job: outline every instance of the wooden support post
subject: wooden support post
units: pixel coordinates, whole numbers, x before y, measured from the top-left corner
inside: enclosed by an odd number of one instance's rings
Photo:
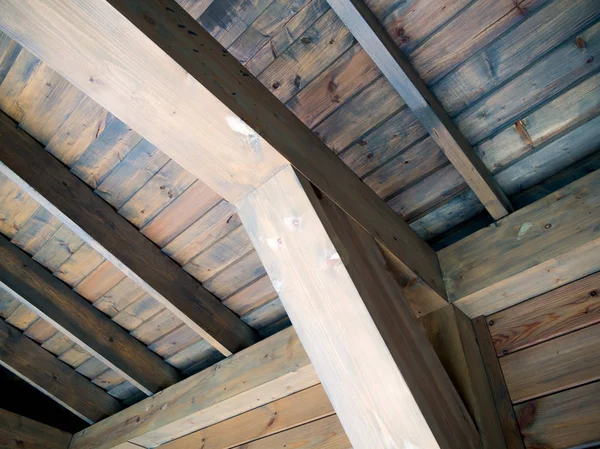
[[[431,92],[379,22],[362,0],[327,0],[333,9],[405,102],[426,129],[492,216],[496,220],[508,215],[512,209],[510,202],[485,165],[477,155],[467,140],[446,112],[441,104]]]
[[[155,393],[177,382],[179,376],[173,368],[85,300],[4,237],[0,237],[0,284],[18,300],[34,310],[59,330],[107,365],[115,370],[148,395]]]
[[[15,414],[0,408],[0,447],[3,449],[67,449],[71,438],[71,434],[21,416]]]
[[[0,319],[0,364],[14,373],[42,392],[47,395],[84,420],[91,424],[116,413],[121,409],[120,403],[108,394],[25,336],[15,328]]]
[[[480,448],[479,437],[465,408],[396,281],[386,267],[386,263],[374,239],[302,176],[287,167],[238,204],[239,214],[248,232],[350,439],[354,448],[414,447],[433,448]]]
[[[229,355],[255,342],[257,337],[251,328],[247,325],[173,261],[108,204],[26,133],[18,128],[8,116],[0,112],[0,171],[30,195],[105,258],[118,268],[134,282],[225,355]]]
[[[440,297],[446,297],[436,253],[368,187],[316,136],[173,0],[111,0],[107,1],[71,0],[66,2],[3,0],[0,29],[63,75],[76,86],[229,201],[235,204],[283,169],[293,165],[354,219],[395,256],[408,278],[419,278]]]

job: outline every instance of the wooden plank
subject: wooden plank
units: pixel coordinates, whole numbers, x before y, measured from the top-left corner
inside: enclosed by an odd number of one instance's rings
[[[308,129],[233,58],[228,56],[209,34],[173,1],[139,2],[111,0],[110,4],[100,3],[89,9],[83,4],[88,0],[74,0],[87,13],[69,17],[75,10],[49,7],[34,7],[13,0],[12,8],[5,6],[0,28],[18,42],[27,42],[27,47],[62,73],[80,89],[116,115],[195,176],[203,180],[215,191],[234,204],[289,164],[293,165],[319,187],[386,247],[406,266],[406,271],[416,273],[442,297],[444,293],[435,253],[422,241]],[[122,68],[106,72],[96,64],[98,58],[106,61],[106,48],[111,48],[109,66]],[[44,10],[44,26],[40,27],[36,17]],[[187,83],[171,83],[166,80],[189,79]],[[99,26],[107,21],[116,25],[110,28]],[[177,104],[176,110],[168,111],[163,107]],[[68,51],[73,57],[67,61],[63,56]],[[338,35],[333,46],[344,40]],[[80,25],[75,29],[67,24],[74,22]],[[122,95],[142,91],[144,95]],[[115,77],[116,72],[132,75]],[[205,104],[206,108],[197,109],[197,104]]]
[[[494,314],[487,318],[496,353],[499,357],[537,344],[565,334],[600,322],[600,305],[598,299],[600,292],[600,273],[597,273]]]
[[[598,380],[600,376],[600,326],[596,325],[557,338],[520,351],[501,358],[500,362],[513,403],[518,403]]]
[[[148,394],[156,392],[176,382],[179,375],[174,370],[118,326],[99,312],[84,299],[54,277],[24,253],[2,237],[0,241],[0,251],[3,263],[0,272],[0,283],[21,302],[29,307],[59,330],[96,357],[118,372]]]
[[[238,212],[293,323],[349,437],[355,447],[383,447],[410,443],[417,447],[480,447],[479,437],[465,408],[417,321],[399,285],[385,267],[386,263],[375,241],[339,208],[310,185],[306,179],[287,167],[238,205]]]
[[[5,410],[0,409],[0,446],[4,449],[67,449],[72,436],[71,434],[32,420]]]
[[[95,250],[131,279],[138,286],[155,298],[224,354],[230,354],[254,342],[255,338],[252,330],[148,240],[110,206],[97,196],[80,180],[51,155],[44,151],[31,137],[16,128],[8,117],[0,115],[0,132],[2,137],[0,170],[18,184]]]
[[[329,4],[350,30],[365,50],[430,134],[494,218],[499,219],[507,215],[512,209],[510,202],[492,177],[487,168],[478,157],[467,140],[452,121],[437,99],[429,90],[413,67],[408,62],[372,13],[361,0],[328,0]]]
[[[523,449],[524,445],[512,404],[499,362],[495,354],[491,336],[484,316],[473,319],[472,322],[483,363],[491,389],[497,414],[500,418],[500,422],[507,449]]]
[[[483,229],[437,253],[443,270],[450,299],[469,316],[488,315],[554,289],[600,270],[599,244],[600,198],[598,187],[600,180],[600,172],[594,172],[509,216],[490,227]]]
[[[591,384],[569,390],[521,404],[515,407],[527,449],[536,449],[542,447],[547,447],[555,449],[568,449],[576,447],[594,448],[600,440],[600,405],[598,401],[600,394],[600,381]]]
[[[484,366],[474,331],[469,318],[453,305],[449,304],[422,317],[418,320],[424,328],[435,351],[462,399],[478,430],[484,449],[513,449],[505,443],[501,422],[503,417],[499,415],[495,405],[492,390]]]
[[[146,447],[154,447],[274,401],[320,383],[294,330],[290,328],[262,341],[175,385],[152,397],[148,398],[116,415],[76,434],[71,445],[71,449],[112,448],[127,440]]]
[[[194,449],[198,447],[205,449],[224,449],[234,447],[326,417],[333,415],[334,411],[321,384],[315,386],[265,405],[227,420],[193,433],[164,445],[164,449]]]
[[[41,391],[90,424],[103,419],[117,412],[121,409],[119,402],[91,383],[72,369],[23,335],[13,327],[0,320],[0,363],[36,388]]]

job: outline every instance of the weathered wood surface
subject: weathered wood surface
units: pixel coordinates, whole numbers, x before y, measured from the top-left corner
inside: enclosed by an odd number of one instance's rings
[[[471,317],[483,314],[488,315],[586,276],[600,270],[599,244],[600,198],[599,190],[600,172],[595,172],[532,204],[488,227],[442,250],[438,254],[443,269],[450,300]]]
[[[67,449],[72,436],[71,434],[2,409],[0,409],[0,446],[4,449]]]
[[[237,446],[317,420],[334,414],[333,408],[322,386],[318,385],[278,400],[201,430],[163,445],[164,449],[194,449],[200,446],[204,449],[223,449]],[[284,444],[290,444],[286,440]]]
[[[424,328],[435,351],[463,401],[476,426],[484,449],[514,449],[505,442],[501,421],[506,418],[499,414],[495,406],[492,390],[486,372],[474,331],[470,319],[454,306],[449,304],[420,318],[419,321]]]
[[[90,424],[101,420],[119,411],[122,407],[117,400],[113,398],[62,362],[58,360],[51,354],[23,335],[18,330],[1,320],[0,321],[0,363],[38,389]]]
[[[78,30],[61,25],[72,22],[68,11],[40,7],[23,9],[24,4],[19,3],[10,15],[6,4],[1,28],[18,41],[26,41],[29,49],[66,75],[78,87],[120,117],[142,135],[233,203],[242,198],[289,163],[293,164],[362,225],[407,266],[407,270],[416,273],[440,295],[443,291],[434,253],[307,128],[240,65],[223,51],[207,32],[176,4],[118,2],[109,5],[96,4],[86,17],[77,15]],[[115,79],[95,65],[96,57],[104,59],[108,41],[116,45],[110,56],[111,64],[124,65],[123,73],[137,74],[127,79]],[[163,98],[165,104],[178,104],[178,109],[167,113],[174,125],[165,127],[162,118],[159,124],[150,123],[166,112],[154,99]],[[38,15],[43,10],[46,29],[36,26],[27,31],[26,18]],[[124,101],[123,91],[139,91],[143,79],[145,95]],[[104,20],[124,28],[116,35],[98,24]],[[64,51],[82,59],[76,65],[65,64]],[[215,59],[214,69],[205,72],[203,55]],[[60,36],[60,42],[69,42],[68,46],[50,45],[51,35]],[[195,80],[190,83],[162,82],[188,77],[190,73]],[[194,105],[211,103],[212,107],[200,110]],[[102,83],[91,82],[93,72]],[[64,34],[67,28],[74,32],[70,38]],[[158,65],[163,68],[159,77],[155,69]],[[169,44],[171,55],[163,53]],[[149,53],[140,59],[141,51]],[[310,147],[311,157],[305,157]],[[84,28],[86,37],[79,35]],[[157,44],[151,43],[144,33]],[[214,84],[215,75],[220,81]]]
[[[71,445],[71,449],[109,449],[128,441],[147,447],[154,447],[284,397],[318,384],[318,379],[303,348],[293,329],[289,328],[238,353],[150,398],[145,399],[120,413],[76,434]]]
[[[513,403],[518,403],[598,380],[600,375],[600,325],[595,325],[519,351],[501,358],[500,362],[509,392]]]
[[[238,212],[301,339],[351,441],[356,447],[381,446],[409,442],[414,445],[428,447],[480,447],[479,438],[468,414],[394,278],[385,268],[385,261],[375,241],[355,222],[300,175],[288,167],[251,194],[238,207]],[[373,410],[369,404],[377,404],[377,414],[373,416]]]
[[[0,116],[0,133],[2,137],[0,170],[37,200],[82,239],[153,297],[225,354],[230,354],[256,341],[252,330],[241,321],[215,298],[190,277],[115,211],[53,157],[42,149],[33,139],[18,129],[8,117]]]
[[[21,302],[30,307],[59,330],[133,383],[149,395],[157,392],[176,382],[179,377],[175,370],[133,338],[125,331],[106,317],[68,287],[54,277],[38,264],[4,238],[0,236],[0,252],[2,259],[0,270],[0,283]]]
[[[600,405],[598,401],[600,394],[600,381],[591,384],[568,390],[518,405],[515,409],[527,449],[536,449],[542,447],[557,449],[569,449],[575,447],[595,447],[600,440]]]
[[[487,320],[497,355],[502,356],[545,341],[592,325],[600,322],[600,272],[554,290],[489,316]]]
[[[499,362],[494,351],[494,347],[490,333],[484,316],[472,320],[473,327],[477,340],[484,367],[493,396],[495,408],[501,424],[505,442],[508,449],[524,449],[524,444],[515,415],[509,394]]]
[[[507,215],[512,209],[509,200],[492,177],[488,169],[478,157],[467,140],[452,121],[440,103],[423,82],[417,72],[405,58],[376,18],[361,0],[328,0],[328,2],[396,90],[439,146],[494,218],[499,219]]]

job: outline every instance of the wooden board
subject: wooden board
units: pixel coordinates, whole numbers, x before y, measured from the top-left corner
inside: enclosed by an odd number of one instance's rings
[[[0,446],[4,449],[67,449],[72,435],[52,427],[34,421],[25,417],[17,415],[8,411],[0,409]]]
[[[600,381],[591,384],[568,390],[518,405],[515,408],[527,449],[536,449],[542,447],[548,447],[554,449],[569,449],[575,447],[586,447],[593,448],[600,440],[600,406],[598,400],[600,396]]]
[[[91,424],[116,413],[122,408],[119,402],[97,387],[65,364],[59,361],[50,353],[46,351],[11,326],[0,320],[0,364],[10,370],[81,418]]]
[[[502,356],[565,334],[600,322],[600,304],[598,300],[600,293],[600,273],[597,273],[532,299],[489,316],[487,320],[498,356]]]
[[[600,325],[595,325],[519,351],[501,358],[500,362],[513,403],[518,403],[598,380],[600,376]]]
[[[450,299],[469,316],[488,315],[583,277],[600,270],[599,243],[600,197],[599,192],[600,172],[595,172],[501,220],[493,226],[484,229],[438,252]]]

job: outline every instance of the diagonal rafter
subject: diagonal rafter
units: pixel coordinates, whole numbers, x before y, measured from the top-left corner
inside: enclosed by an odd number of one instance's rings
[[[327,0],[332,8],[348,28],[357,40],[429,133],[480,200],[493,218],[497,220],[509,214],[513,210],[510,201],[492,176],[489,170],[477,155],[466,138],[454,123],[439,101],[429,90],[416,71],[362,0]]]

